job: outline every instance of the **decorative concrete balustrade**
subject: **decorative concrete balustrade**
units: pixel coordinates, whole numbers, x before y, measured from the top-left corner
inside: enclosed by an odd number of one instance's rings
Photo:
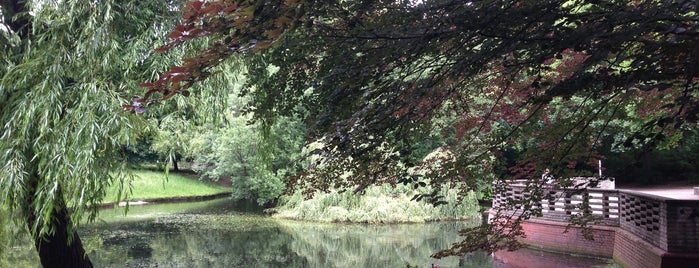
[[[508,200],[525,200],[536,194],[535,191],[542,191],[542,194],[548,194],[556,198],[552,200],[543,200],[533,205],[534,208],[540,207],[542,212],[542,216],[537,218],[550,221],[565,222],[569,221],[571,215],[581,213],[579,205],[584,202],[584,195],[587,195],[592,215],[596,216],[599,220],[598,224],[608,226],[619,226],[619,194],[618,190],[606,189],[589,189],[585,192],[570,190],[555,189],[551,186],[543,186],[539,189],[533,189],[523,184],[510,184],[504,194],[495,196],[493,200],[493,208],[497,208],[507,204]],[[511,213],[518,215],[522,211],[512,210]]]
[[[654,245],[667,252],[676,253],[699,253],[699,200],[679,200],[630,191],[620,190],[620,208],[621,212],[620,223],[621,228]]]
[[[544,196],[548,194],[554,198],[549,200],[545,199],[540,202],[530,203],[532,208],[541,208],[541,216],[531,218],[523,224],[527,236],[522,242],[545,248],[611,257],[628,267],[696,267],[699,263],[699,199],[687,200],[648,194],[629,190],[604,189],[568,190],[545,185],[541,187],[528,187],[524,181],[508,183],[505,192],[494,197],[492,214],[498,209],[505,209],[507,213],[516,216],[521,215],[521,208],[525,206],[521,201],[526,200],[532,196]],[[597,241],[584,241],[580,236],[558,235],[569,223],[571,217],[582,213],[581,206],[587,196],[589,203],[589,211],[595,218],[593,229]],[[600,251],[596,247],[605,249]]]

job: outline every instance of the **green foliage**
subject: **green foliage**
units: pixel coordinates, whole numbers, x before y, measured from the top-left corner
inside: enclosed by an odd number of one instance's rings
[[[696,49],[695,4],[669,1],[552,1],[527,1],[515,4],[491,1],[461,3],[446,1],[333,1],[326,3],[311,1],[288,1],[280,5],[264,2],[192,1],[184,7],[185,21],[172,33],[170,43],[160,48],[165,52],[196,39],[208,38],[213,49],[202,51],[149,85],[145,100],[154,92],[176,93],[210,76],[208,70],[233,55],[245,55],[250,76],[242,94],[250,98],[248,110],[256,120],[269,125],[280,115],[297,114],[310,126],[309,141],[322,140],[330,149],[316,151],[340,162],[351,158],[354,163],[344,168],[353,173],[352,184],[359,185],[374,183],[374,173],[389,173],[378,177],[388,180],[401,175],[402,170],[384,167],[408,163],[428,150],[410,141],[416,132],[428,133],[441,113],[447,113],[453,128],[441,128],[447,133],[442,140],[456,156],[457,165],[468,168],[451,172],[453,179],[476,178],[468,166],[489,160],[493,152],[520,146],[522,159],[539,165],[535,169],[550,165],[578,172],[577,162],[588,162],[597,157],[594,151],[613,120],[626,118],[620,111],[631,106],[640,109],[630,143],[665,139],[666,134],[686,123],[697,123],[697,88],[695,67]],[[391,158],[381,158],[375,149],[387,147],[400,152]],[[331,185],[321,181],[314,186],[327,190]],[[432,180],[441,184],[444,177]],[[525,178],[532,174],[514,174]]]
[[[302,144],[303,129],[299,123],[291,119],[281,118],[268,134],[268,138],[263,142],[260,138],[260,131],[257,125],[249,125],[246,117],[235,117],[231,116],[223,129],[203,133],[192,141],[194,149],[193,150],[195,169],[205,178],[216,182],[222,177],[230,178],[233,185],[233,198],[238,199],[256,200],[259,204],[266,204],[275,200],[284,190],[284,178],[291,174],[296,172],[295,162],[300,153]]]
[[[156,163],[161,159],[157,152],[152,149],[151,142],[154,134],[144,131],[144,133],[140,135],[129,144],[124,147],[123,149],[126,155],[128,163],[132,165],[139,165],[147,163]]]
[[[445,197],[441,200],[448,202],[446,204],[435,206],[427,202],[413,201],[413,197],[417,194],[430,191],[429,186],[419,191],[406,186],[393,186],[385,184],[384,185],[368,186],[363,194],[346,191],[342,192],[332,191],[326,193],[318,192],[314,194],[313,198],[307,200],[300,191],[282,198],[278,207],[274,209],[274,217],[301,220],[327,222],[391,223],[423,222],[445,220],[466,220],[480,217],[478,206],[475,193],[471,192],[462,197],[458,189],[441,188],[439,193]],[[460,203],[459,198],[464,198]]]
[[[0,206],[0,227],[0,240],[0,256],[2,256],[6,251],[8,247],[8,244],[4,241],[9,241],[8,230],[6,230],[6,226],[9,226],[10,222],[9,221],[10,217],[7,215],[11,215],[7,212],[5,206]]]
[[[258,150],[256,133],[253,128],[246,124],[247,120],[239,117],[229,120],[228,126],[215,132],[205,133],[196,138],[194,142],[196,144],[197,150],[193,153],[196,155],[195,162],[200,168],[194,169],[199,171],[206,178],[215,181],[224,176],[232,176],[247,177],[251,176],[252,170],[256,170],[254,161],[257,155]],[[213,168],[204,168],[208,166]]]
[[[190,122],[187,120],[174,115],[168,115],[163,118],[158,120],[157,129],[153,137],[151,147],[152,150],[158,153],[165,163],[173,165],[176,171],[178,171],[177,162],[182,160],[182,155],[188,155],[190,150],[190,142],[196,134]]]
[[[665,148],[649,148],[645,147],[635,148],[628,148],[624,150],[613,150],[607,151],[607,157],[605,161],[606,175],[617,179],[617,183],[628,184],[655,184],[671,182],[675,181],[689,183],[696,183],[699,176],[699,165],[696,160],[699,159],[699,137],[696,130],[679,133],[684,136],[681,142]]]
[[[162,0],[146,1],[81,1],[2,1],[0,31],[10,42],[0,44],[0,123],[3,127],[0,137],[0,204],[10,213],[15,233],[27,228],[35,242],[45,241],[67,229],[73,238],[73,231],[82,219],[93,220],[108,190],[115,194],[112,199],[120,199],[128,194],[127,182],[129,174],[123,148],[132,144],[147,126],[142,118],[123,111],[121,105],[132,103],[132,94],[139,90],[138,82],[156,77],[159,69],[172,64],[178,57],[153,55],[153,40],[165,37],[165,29],[174,26],[178,13],[171,8],[179,1]],[[62,216],[68,210],[72,219],[67,223],[56,223]]]
[[[154,151],[158,156],[157,161],[178,170],[178,162],[186,162],[192,160],[193,156],[192,140],[200,135],[205,126],[217,125],[220,120],[225,117],[225,112],[229,91],[224,87],[231,84],[228,74],[221,74],[213,77],[207,87],[219,87],[223,89],[212,92],[199,92],[201,98],[186,98],[179,95],[174,97],[168,102],[150,106],[147,115],[149,125],[144,140],[149,147],[143,152]],[[235,68],[227,64],[226,68]],[[220,93],[221,95],[211,95]]]
[[[316,161],[305,174],[288,182],[325,190],[356,188],[359,192],[369,185],[402,182],[420,186],[429,180],[433,187],[461,183],[473,189],[494,171],[507,178],[534,179],[548,166],[560,177],[588,175],[606,139],[614,135],[625,147],[660,147],[678,142],[676,132],[699,121],[698,38],[695,3],[691,1],[600,1],[585,0],[495,1],[290,1],[219,1],[191,1],[183,8],[185,21],[172,32],[170,42],[159,50],[167,51],[197,39],[210,39],[211,49],[201,51],[148,85],[143,100],[161,99],[152,94],[176,94],[211,76],[209,70],[233,55],[245,55],[249,76],[241,94],[250,99],[246,111],[267,130],[279,116],[296,115],[309,127],[307,141],[322,145],[312,149]],[[462,244],[470,248],[492,248],[498,241],[481,238],[486,245]],[[442,153],[429,159],[421,157],[438,149]]]
[[[121,56],[119,40],[110,34],[110,28],[116,26],[110,5],[101,5],[92,13],[86,5],[76,3],[72,5],[49,5],[37,6],[32,20],[36,26],[36,38],[22,40],[16,47],[1,51],[0,58],[7,63],[0,71],[0,92],[1,100],[0,121],[5,126],[0,143],[0,161],[3,165],[0,181],[0,203],[7,205],[10,211],[30,210],[40,218],[30,230],[37,236],[51,231],[50,221],[54,208],[66,197],[68,206],[72,209],[74,218],[82,218],[87,206],[99,203],[105,192],[106,186],[124,176],[122,172],[110,172],[120,167],[118,148],[127,143],[134,123],[128,115],[120,112],[118,108],[122,101],[113,89],[125,88],[127,82],[117,77],[123,72],[121,64],[115,64],[111,61]],[[80,26],[71,21],[81,19]],[[94,216],[95,211],[91,211],[89,216]]]

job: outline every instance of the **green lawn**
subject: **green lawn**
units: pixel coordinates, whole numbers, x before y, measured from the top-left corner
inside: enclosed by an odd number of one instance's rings
[[[158,198],[178,197],[199,196],[203,196],[231,192],[230,188],[221,186],[213,183],[205,182],[190,178],[180,175],[171,173],[166,177],[165,172],[160,172],[144,170],[134,170],[134,179],[131,183],[133,190],[129,200],[138,200]],[[103,202],[114,202],[116,198],[117,186],[113,184]]]

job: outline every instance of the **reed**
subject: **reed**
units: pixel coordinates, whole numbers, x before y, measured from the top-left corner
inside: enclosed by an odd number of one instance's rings
[[[332,191],[325,193],[316,193],[311,199],[305,200],[304,196],[299,192],[292,195],[282,197],[273,217],[298,220],[325,222],[389,223],[412,223],[449,220],[461,220],[472,219],[480,217],[478,204],[475,193],[469,192],[461,202],[457,202],[459,193],[458,189],[450,189],[443,187],[440,192],[447,204],[437,206],[424,202],[411,200],[415,194],[422,193],[408,187],[400,185],[395,188],[387,184],[368,187],[363,195],[347,191],[342,192]],[[420,191],[431,191],[431,189],[425,188]]]

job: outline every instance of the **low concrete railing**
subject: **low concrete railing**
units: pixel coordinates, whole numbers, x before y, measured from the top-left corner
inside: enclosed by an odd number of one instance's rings
[[[525,200],[535,195],[546,196],[547,194],[555,198],[552,200],[545,199],[532,205],[533,208],[541,208],[542,216],[536,219],[540,219],[559,222],[568,222],[572,215],[576,215],[582,212],[579,205],[583,203],[586,195],[587,196],[591,212],[597,219],[596,223],[601,225],[610,226],[619,226],[619,194],[618,190],[608,189],[588,189],[586,192],[560,189],[555,189],[550,186],[544,186],[538,189],[534,189],[522,184],[512,184],[508,186],[504,195],[500,194],[495,196],[493,200],[493,208],[497,208],[508,204],[508,200]],[[509,211],[515,215],[519,214],[518,211]]]
[[[493,209],[508,207],[509,200],[524,200],[536,195],[543,196],[547,193],[556,198],[552,200],[545,199],[540,202],[532,204],[533,208],[540,207],[542,212],[541,217],[531,217],[533,219],[557,222],[568,222],[572,216],[581,214],[579,204],[583,203],[585,197],[589,198],[590,212],[596,219],[593,224],[603,226],[618,227],[667,252],[676,253],[699,253],[699,200],[679,200],[627,190],[603,189],[588,189],[580,191],[561,189],[545,186],[537,188],[515,183],[508,185],[505,192],[494,196],[493,203]],[[521,205],[516,205],[506,212],[516,216],[521,214]]]
[[[632,191],[620,190],[620,227],[625,230],[667,252],[678,253],[699,253],[699,200],[679,200]]]

